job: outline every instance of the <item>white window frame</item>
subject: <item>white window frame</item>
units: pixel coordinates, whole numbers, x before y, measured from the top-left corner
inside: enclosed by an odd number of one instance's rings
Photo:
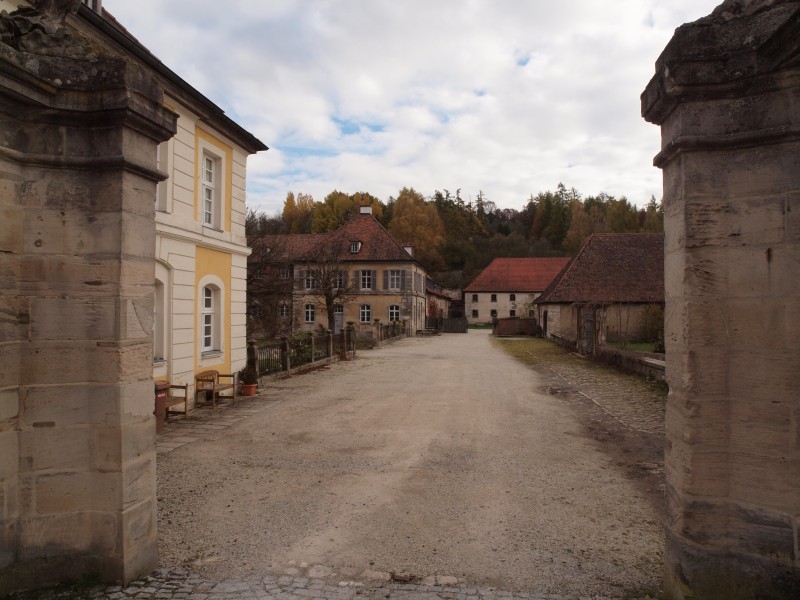
[[[281,303],[279,310],[279,316],[282,317],[289,317],[290,315],[289,305],[285,303]]]
[[[315,323],[315,317],[316,309],[315,305],[311,303],[307,303],[304,307],[304,315],[306,323]]]
[[[372,309],[370,304],[361,304],[359,307],[359,322],[364,323],[372,323]]]
[[[224,229],[226,211],[227,189],[228,183],[225,178],[227,157],[226,151],[211,143],[201,136],[197,136],[198,156],[197,174],[198,186],[198,204],[199,220],[203,227],[220,231]],[[207,181],[207,159],[211,159],[211,180]],[[207,208],[206,204],[207,199],[211,204]],[[206,195],[210,189],[210,198]]]
[[[280,279],[282,280],[286,280],[291,278],[291,270],[288,268],[282,268],[280,272]]]
[[[390,290],[400,290],[402,286],[403,272],[400,270],[393,269],[389,270],[388,281],[388,286]]]
[[[314,289],[316,287],[316,283],[314,275],[312,271],[306,271],[304,277],[304,288],[308,290]]]
[[[217,357],[225,354],[225,324],[224,320],[226,296],[224,284],[220,278],[214,275],[207,275],[199,281],[197,293],[198,319],[198,347],[201,358],[210,357]],[[209,308],[206,290],[211,290],[211,304]],[[210,341],[208,327],[210,324]]]
[[[360,252],[361,246],[361,242],[359,241],[351,241],[350,247],[350,251],[352,254],[356,254]]]
[[[388,310],[389,314],[389,322],[396,321],[400,321],[400,305],[396,304],[393,304],[389,306]]]
[[[153,340],[153,362],[155,366],[166,364],[169,358],[171,334],[171,313],[170,308],[171,288],[170,284],[171,278],[171,273],[169,268],[159,261],[156,261],[155,268],[154,311]]]
[[[210,352],[219,351],[218,336],[216,330],[216,325],[218,309],[218,294],[214,286],[208,285],[202,287],[201,318],[201,343],[203,352]]]
[[[336,274],[334,281],[334,289],[343,289],[345,286],[345,272],[340,270]]]
[[[372,270],[361,270],[361,284],[360,289],[365,290],[372,290],[374,282],[372,280]]]

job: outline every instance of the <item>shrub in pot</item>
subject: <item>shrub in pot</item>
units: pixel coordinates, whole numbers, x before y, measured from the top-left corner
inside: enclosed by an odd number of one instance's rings
[[[256,390],[258,379],[256,371],[253,366],[248,365],[241,369],[238,374],[239,380],[241,384],[241,394],[244,396],[250,396],[254,395]]]

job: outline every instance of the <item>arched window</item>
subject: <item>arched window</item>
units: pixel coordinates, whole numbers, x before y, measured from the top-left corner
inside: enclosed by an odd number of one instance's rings
[[[496,302],[497,300],[497,294],[491,294],[491,302]]]
[[[202,321],[202,348],[204,352],[219,350],[219,341],[217,333],[218,313],[218,293],[214,286],[208,285],[203,287],[203,297],[201,309]]]
[[[201,354],[216,355],[224,352],[225,337],[223,333],[225,329],[224,316],[224,308],[225,304],[223,283],[219,278],[213,275],[208,275],[200,280],[198,289],[199,321],[199,349]]]
[[[511,293],[509,297],[509,300],[513,302],[517,299],[516,298],[515,294]]]
[[[169,268],[159,261],[155,262],[154,307],[153,336],[153,361],[155,366],[162,366],[168,361],[170,353],[171,325],[170,295],[171,289],[171,273]]]

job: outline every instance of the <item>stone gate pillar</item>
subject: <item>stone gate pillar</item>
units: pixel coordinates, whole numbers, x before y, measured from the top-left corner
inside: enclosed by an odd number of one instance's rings
[[[0,594],[93,573],[108,581],[128,581],[157,566],[152,338],[155,232],[156,146],[175,132],[175,116],[162,107],[160,89],[131,62],[107,55],[95,45],[67,31],[52,16],[35,13],[0,17]]]
[[[710,16],[679,28],[656,63],[656,73],[641,97],[645,119],[661,126],[662,144],[654,163],[664,171],[667,380],[670,386],[666,425],[667,517],[666,521],[666,598],[800,598],[800,314],[800,2],[728,0]]]

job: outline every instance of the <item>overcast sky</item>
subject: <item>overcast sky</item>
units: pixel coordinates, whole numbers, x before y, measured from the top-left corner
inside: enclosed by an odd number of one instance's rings
[[[642,205],[653,195],[661,199],[661,175],[651,162],[659,147],[659,129],[640,118],[640,95],[654,72],[654,62],[679,25],[709,14],[720,0],[293,0],[135,0],[104,0],[104,6],[164,63],[225,110],[227,114],[271,148],[248,160],[248,206],[274,213],[281,211],[287,192],[306,193],[319,200],[335,189],[348,193],[366,191],[386,201],[403,187],[412,187],[426,196],[444,188],[473,200],[479,191],[500,207],[521,209],[531,194],[555,189],[560,181],[588,196],[604,191]]]

